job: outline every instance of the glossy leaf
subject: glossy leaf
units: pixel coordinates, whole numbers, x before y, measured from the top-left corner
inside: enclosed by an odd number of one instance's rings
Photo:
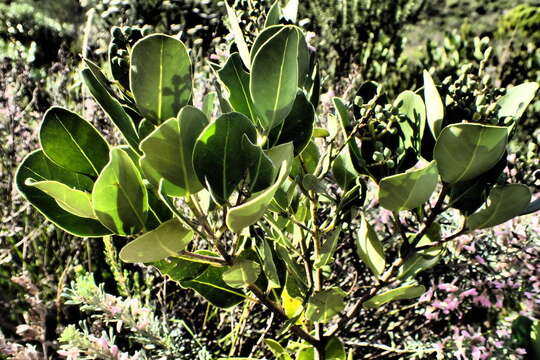
[[[203,188],[194,171],[192,156],[196,140],[208,123],[207,119],[203,112],[191,106],[186,106],[180,112],[177,118],[169,119],[158,127],[141,143],[140,147],[144,154],[140,161],[140,165],[146,177],[157,189],[160,179],[164,179],[164,192],[170,196],[181,196],[195,193]]]
[[[310,297],[306,309],[305,315],[307,319],[314,322],[327,323],[336,315],[343,311],[345,307],[344,299],[346,295],[344,291],[338,288],[332,288],[315,293]]]
[[[497,164],[505,152],[507,140],[507,128],[503,127],[468,123],[461,123],[447,126],[441,132],[437,140],[434,150],[434,158],[437,162],[438,170],[443,181],[452,184],[472,179],[491,169],[495,165]]]
[[[55,164],[45,156],[42,150],[36,150],[25,157],[22,161],[18,168],[15,176],[15,180],[18,191],[41,213],[49,220],[65,231],[76,236],[87,237],[98,237],[110,234],[111,232],[96,220],[85,218],[81,218],[66,211],[60,207],[57,201],[40,190],[34,187],[26,185],[26,181],[30,178],[39,181],[58,181],[72,188],[84,191],[91,191],[93,186],[92,180],[86,176],[69,171]]]
[[[341,130],[343,138],[347,139],[351,133],[354,127],[349,116],[349,112],[344,102],[339,98],[335,96],[332,100],[338,117]],[[355,168],[360,173],[362,169],[362,156],[359,149],[357,144],[354,138],[350,139],[346,147],[349,151],[352,162]]]
[[[33,179],[27,179],[24,185],[36,187],[56,200],[57,203],[61,208],[70,213],[80,217],[87,218],[96,219],[92,206],[90,193],[72,188],[60,182],[47,180],[45,181],[36,181]]]
[[[95,214],[102,224],[117,234],[124,235],[129,235],[134,234],[143,229],[147,219],[149,206],[147,190],[143,183],[141,175],[134,163],[126,152],[118,148],[112,148],[110,155],[110,160],[101,173],[93,187],[92,198]]]
[[[185,249],[193,237],[193,232],[185,227],[176,219],[172,219],[162,224],[154,230],[147,232],[130,242],[121,249],[119,256],[122,261],[130,263],[147,263],[161,260],[170,256],[175,256],[180,251]]]
[[[279,1],[275,1],[268,11],[266,17],[264,25],[265,28],[270,26],[279,24],[280,19],[282,15],[281,5],[280,7]]]
[[[426,122],[426,108],[422,99],[420,96],[411,91],[403,91],[396,99],[394,103],[402,116],[399,121],[399,125],[404,137],[404,146],[407,148],[413,148],[417,151],[420,151],[420,146]]]
[[[494,187],[491,191],[488,199],[489,205],[466,218],[466,227],[471,230],[492,227],[505,222],[521,214],[528,207],[531,197],[531,192],[527,186],[519,184],[506,184],[508,185]]]
[[[303,92],[299,91],[297,94],[291,111],[283,122],[272,130],[269,135],[269,141],[273,146],[286,143],[292,141],[294,146],[294,156],[296,156],[302,152],[309,142],[312,135],[315,118],[315,111],[312,105],[308,100]]]
[[[209,92],[204,96],[203,101],[202,107],[201,109],[207,119],[212,119],[214,112],[215,104],[217,96],[218,98],[217,92],[213,91]]]
[[[426,116],[429,127],[434,137],[436,140],[442,129],[442,125],[444,117],[444,106],[438,91],[431,76],[428,72],[424,70],[423,74],[424,84],[424,95],[426,110]]]
[[[298,78],[298,65],[297,61],[299,36],[295,27],[285,26],[260,47],[254,58],[250,78],[250,91],[255,107],[261,116],[261,125],[265,130],[269,130],[283,121],[291,110],[296,97]]]
[[[537,89],[538,91],[539,84],[535,82],[527,82],[511,88],[507,90],[506,94],[497,101],[497,106],[498,110],[497,114],[499,118],[508,117],[513,117],[516,121],[521,118],[530,102],[534,99]],[[513,122],[512,127],[515,127],[515,122]]]
[[[412,285],[405,285],[398,288],[392,289],[374,296],[368,300],[363,304],[364,308],[368,309],[377,308],[389,302],[399,300],[413,299],[419,297],[426,291],[423,285]]]
[[[185,259],[179,258],[168,258],[163,260],[152,263],[152,265],[158,269],[162,275],[167,276],[173,281],[180,283],[182,281],[187,280],[191,280],[197,277],[203,273],[209,266],[207,263],[196,262]],[[195,252],[200,253],[201,251]]]
[[[440,244],[437,246],[433,246],[419,251],[415,251],[412,255],[408,256],[406,260],[399,270],[398,277],[400,280],[414,277],[421,272],[431,268],[437,264],[442,256],[443,248]],[[434,223],[418,243],[416,247],[424,247],[437,242],[441,240],[440,229],[440,224]]]
[[[521,212],[520,216],[534,213],[540,210],[540,198],[538,198],[535,200],[530,202],[530,203],[526,208],[526,209]]]
[[[249,119],[240,113],[228,113],[221,116],[205,128],[196,141],[193,154],[194,169],[200,182],[210,191],[215,201],[221,204],[225,203],[243,177],[248,165],[242,147],[242,140],[245,134],[252,143],[256,142],[256,131]]]
[[[433,161],[421,168],[410,170],[404,173],[383,178],[379,184],[378,198],[381,206],[389,210],[394,212],[413,209],[420,206],[429,200],[432,194],[435,190],[438,182],[438,174],[436,162]]]
[[[355,241],[356,245],[356,251],[359,256],[377,278],[383,273],[386,264],[384,250],[382,245],[376,233],[366,219],[364,215],[362,215],[360,228],[356,235]]]
[[[279,187],[290,173],[291,167],[293,148],[292,143],[286,143],[270,150],[269,155],[274,163],[274,166],[280,168],[279,174],[274,184],[268,188],[260,192],[255,194],[244,203],[238,206],[233,208],[228,211],[226,221],[227,225],[231,231],[239,233],[244,228],[253,224],[263,216]]]
[[[255,283],[261,272],[261,268],[259,264],[255,262],[250,260],[243,259],[238,261],[227,269],[223,274],[222,277],[225,283],[230,286],[234,288],[241,288],[249,285]]]
[[[94,98],[122,134],[128,143],[134,150],[138,151],[139,137],[135,125],[131,117],[126,112],[118,100],[114,96],[112,92],[111,94],[112,89],[108,89],[106,85],[102,83],[104,76],[96,65],[83,69],[81,73],[83,80]],[[88,61],[86,65],[90,64]]]
[[[229,102],[235,111],[244,114],[255,124],[257,117],[249,89],[249,74],[244,69],[242,65],[242,61],[238,53],[233,53],[229,58],[224,66],[217,72],[220,79],[226,87],[229,93]]]
[[[130,80],[131,88],[137,107],[143,116],[157,125],[168,119],[176,116],[181,108],[190,102],[192,91],[191,61],[186,48],[182,42],[170,36],[162,34],[153,34],[138,41],[134,46],[131,52],[130,65]]]
[[[240,27],[239,22],[236,16],[235,11],[228,3],[228,1],[226,0],[225,4],[230,27],[230,31],[233,36],[241,58],[246,68],[250,69],[250,56],[248,47],[244,38],[242,30]]]
[[[58,107],[52,107],[45,113],[40,130],[40,141],[45,155],[55,163],[68,170],[92,176],[97,177],[107,162],[109,157],[109,146],[100,134],[90,123],[83,119],[78,115],[66,109]]]

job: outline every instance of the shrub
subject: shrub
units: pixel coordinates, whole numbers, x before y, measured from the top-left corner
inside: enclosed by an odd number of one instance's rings
[[[538,210],[540,206],[526,185],[508,182],[504,172],[507,167],[508,144],[526,107],[534,97],[539,85],[531,82],[504,90],[491,88],[464,69],[456,81],[438,88],[427,70],[423,74],[423,96],[408,90],[391,99],[375,81],[361,84],[352,99],[332,98],[336,114],[319,114],[320,77],[314,52],[307,44],[304,31],[294,24],[294,13],[287,13],[276,2],[269,11],[265,23],[249,47],[233,9],[227,8],[236,50],[213,66],[219,80],[214,92],[207,93],[200,108],[195,107],[191,60],[184,43],[164,34],[139,34],[126,42],[128,58],[117,59],[112,82],[97,65],[86,59],[81,75],[85,85],[123,136],[123,143],[112,147],[86,119],[64,108],[54,107],[45,112],[39,134],[41,148],[25,156],[16,175],[16,186],[29,202],[60,228],[82,238],[114,235],[131,241],[119,252],[123,262],[150,264],[184,288],[192,289],[218,308],[229,308],[244,302],[257,302],[273,313],[276,325],[292,337],[285,346],[270,337],[264,340],[274,355],[288,360],[294,352],[298,359],[325,358],[346,359],[346,351],[338,335],[360,317],[397,300],[410,302],[426,293],[427,278],[420,274],[434,266],[445,256],[448,243],[459,237]],[[374,230],[381,207],[392,222],[384,239]],[[458,226],[441,221],[451,208],[462,215]],[[321,116],[327,117],[326,128],[316,127]],[[114,39],[127,35],[113,29]],[[341,281],[337,274],[356,274]],[[344,262],[333,262],[334,256],[343,256]]]

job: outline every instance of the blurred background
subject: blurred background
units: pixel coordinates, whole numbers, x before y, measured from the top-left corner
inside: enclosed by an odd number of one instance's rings
[[[37,147],[37,126],[44,112],[52,105],[64,106],[83,115],[112,139],[116,137],[100,108],[92,100],[78,77],[83,56],[109,69],[109,44],[112,26],[121,26],[126,35],[134,28],[180,36],[188,45],[196,68],[195,101],[214,88],[215,78],[207,61],[227,54],[230,43],[223,1],[203,0],[0,0],[0,359],[104,358],[109,359],[206,359],[233,356],[263,358],[269,355],[261,339],[269,327],[267,314],[257,307],[236,309],[223,313],[212,307],[191,292],[166,281],[153,269],[119,263],[114,239],[79,239],[56,229],[22,199],[13,186],[14,170],[23,157]],[[506,0],[300,0],[298,22],[310,35],[310,45],[318,50],[324,96],[320,116],[323,120],[330,109],[329,100],[333,95],[347,97],[359,83],[370,80],[382,83],[390,98],[407,89],[416,90],[422,86],[422,69],[430,69],[437,83],[464,83],[465,75],[485,66],[486,81],[500,89],[527,81],[540,81],[540,1]],[[428,273],[431,289],[420,305],[369,318],[346,334],[356,358],[431,359],[444,352],[451,359],[534,359],[525,353],[532,346],[527,335],[540,313],[539,218],[528,217],[463,240],[456,250]],[[517,180],[539,191],[540,100],[538,96],[524,117],[512,148],[520,154],[511,164],[531,176]],[[235,0],[235,8],[250,42],[271,3],[267,1]],[[493,47],[489,58],[484,55],[486,47]]]

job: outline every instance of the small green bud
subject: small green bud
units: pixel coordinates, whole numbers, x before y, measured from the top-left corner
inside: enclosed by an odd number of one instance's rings
[[[395,161],[391,159],[387,161],[386,164],[389,168],[394,168],[395,166]]]
[[[384,156],[383,155],[381,152],[375,151],[372,156],[372,159],[377,162],[383,161],[384,160]]]
[[[383,154],[385,158],[389,158],[392,154],[391,150],[388,148],[384,148],[383,153]]]

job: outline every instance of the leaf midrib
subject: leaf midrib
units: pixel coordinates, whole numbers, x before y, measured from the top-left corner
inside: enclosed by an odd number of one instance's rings
[[[75,140],[73,136],[69,130],[66,127],[62,121],[58,116],[59,115],[55,115],[56,120],[58,121],[66,133],[77,148],[81,153],[92,168],[96,176],[100,174],[98,173],[97,169],[89,158],[83,150]]]

